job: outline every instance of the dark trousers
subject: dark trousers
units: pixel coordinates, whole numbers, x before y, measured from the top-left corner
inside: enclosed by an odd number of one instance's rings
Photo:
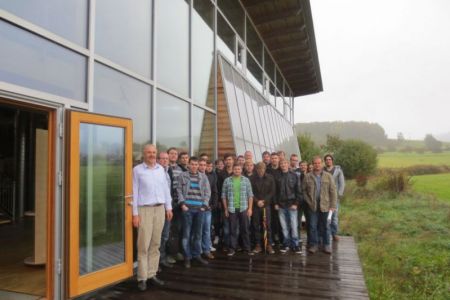
[[[247,215],[247,211],[234,213],[230,213],[228,218],[230,227],[230,237],[231,249],[236,250],[238,245],[238,239],[240,233],[243,249],[250,252],[249,224],[249,219]]]
[[[274,206],[271,206],[271,227],[272,235],[274,242],[279,243],[281,243],[282,242],[281,225],[279,220],[278,213],[274,208]]]
[[[308,204],[305,201],[301,202],[298,208],[298,231],[300,236],[302,225],[302,215],[306,216],[305,217],[305,221],[307,240],[306,242],[308,246],[309,244],[309,238],[310,234],[309,227],[309,216],[308,214],[309,208]]]
[[[322,242],[324,246],[330,245],[330,227],[327,220],[328,212],[322,212],[318,210],[316,211],[309,210],[308,214],[309,214],[310,239],[309,241],[311,246],[317,246]]]
[[[264,224],[262,223],[264,222],[263,218],[263,214],[264,208],[266,211],[266,221],[267,235],[268,243],[272,245],[273,239],[272,241],[271,220],[271,211],[270,207],[262,208],[258,207],[254,207],[253,210],[252,220],[252,224],[254,236],[255,245],[262,245],[263,243]]]
[[[198,257],[201,255],[201,244],[203,217],[203,211],[191,209],[183,213],[183,235],[182,242],[185,259],[190,259]]]
[[[160,250],[160,262],[162,262],[166,259],[167,255],[167,251],[169,236],[170,231],[171,223],[170,221],[166,219],[164,225],[161,237],[161,242],[159,252]]]

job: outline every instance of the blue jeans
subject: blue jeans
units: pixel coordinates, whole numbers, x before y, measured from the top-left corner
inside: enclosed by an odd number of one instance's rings
[[[161,242],[159,252],[160,250],[160,262],[162,262],[166,259],[167,253],[167,242],[169,239],[169,238],[171,223],[170,221],[166,219],[164,225],[161,237]]]
[[[298,210],[292,210],[288,208],[283,208],[279,207],[278,213],[282,230],[283,236],[283,247],[289,247],[293,248],[299,246],[298,223]]]
[[[331,235],[333,236],[337,235],[338,231],[338,217],[339,203],[338,201],[336,210],[333,212],[330,227]]]
[[[309,216],[310,238],[309,244],[312,246],[319,246],[319,237],[322,242],[324,246],[330,245],[330,227],[327,221],[328,213],[329,212],[312,211],[310,208],[308,212]]]
[[[201,240],[202,240],[201,244],[202,248],[202,253],[210,253],[212,245],[211,240],[211,224],[212,214],[210,210],[203,212],[202,231],[202,236]]]
[[[182,211],[183,219],[183,232],[182,243],[185,259],[190,259],[198,257],[201,255],[201,239],[202,231],[203,211],[190,209],[187,212]]]

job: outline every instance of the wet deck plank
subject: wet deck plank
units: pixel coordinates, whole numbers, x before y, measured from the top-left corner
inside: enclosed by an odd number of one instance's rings
[[[312,255],[304,254],[300,255],[291,253],[284,255],[278,253],[274,255],[257,255],[250,257],[243,253],[238,253],[235,257],[229,258],[222,254],[218,253],[216,258],[207,266],[201,266],[194,263],[191,269],[186,269],[180,264],[171,269],[166,269],[158,276],[166,282],[165,287],[161,288],[150,287],[146,292],[138,292],[135,280],[129,280],[110,288],[98,292],[87,298],[91,299],[180,299],[185,300],[198,299],[369,299],[367,290],[355,243],[352,237],[342,237],[340,241],[333,246],[333,255],[318,253]]]

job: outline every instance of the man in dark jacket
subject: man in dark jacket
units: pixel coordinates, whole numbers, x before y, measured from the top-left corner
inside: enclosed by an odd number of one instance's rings
[[[218,199],[217,178],[217,174],[213,171],[212,162],[201,159],[199,161],[199,172],[203,173],[207,176],[210,186],[211,191],[211,195],[209,201],[208,206],[203,214],[202,233],[202,240],[201,244],[202,248],[202,253],[206,258],[210,259],[214,259],[214,257],[210,250],[212,249],[211,234],[212,210],[217,208]]]
[[[276,190],[275,182],[272,175],[266,173],[266,166],[264,162],[261,162],[256,165],[256,174],[251,179],[252,188],[254,195],[254,200],[252,220],[252,224],[254,232],[255,245],[254,252],[259,254],[262,250],[261,245],[262,240],[261,231],[267,230],[267,247],[265,250],[270,254],[274,253],[272,246],[271,215],[271,202]],[[265,221],[264,218],[264,212],[265,214]]]
[[[280,250],[281,253],[286,253],[290,249],[298,254],[302,253],[299,243],[298,222],[298,214],[297,209],[301,199],[301,189],[298,177],[295,173],[289,170],[289,164],[287,160],[283,159],[280,162],[281,175],[276,179],[277,187],[277,196],[275,202],[274,208],[278,211],[278,215],[280,220],[283,236],[283,246]]]
[[[280,221],[278,217],[278,213],[276,212],[274,207],[273,204],[278,196],[276,193],[272,202],[271,213],[271,221],[272,237],[275,243],[280,243],[281,237]],[[271,155],[271,161],[269,165],[267,166],[266,173],[272,175],[275,181],[277,180],[281,173],[279,166],[279,160],[280,162],[279,156],[277,152],[273,152]]]

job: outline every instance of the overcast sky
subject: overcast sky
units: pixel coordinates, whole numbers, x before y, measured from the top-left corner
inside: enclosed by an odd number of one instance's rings
[[[383,126],[389,137],[396,137],[398,132],[402,132],[406,138],[423,139],[426,133],[439,134],[450,132],[450,0],[310,0],[311,4],[324,90],[320,93],[296,99],[295,122],[301,122],[349,120],[376,122]]]

